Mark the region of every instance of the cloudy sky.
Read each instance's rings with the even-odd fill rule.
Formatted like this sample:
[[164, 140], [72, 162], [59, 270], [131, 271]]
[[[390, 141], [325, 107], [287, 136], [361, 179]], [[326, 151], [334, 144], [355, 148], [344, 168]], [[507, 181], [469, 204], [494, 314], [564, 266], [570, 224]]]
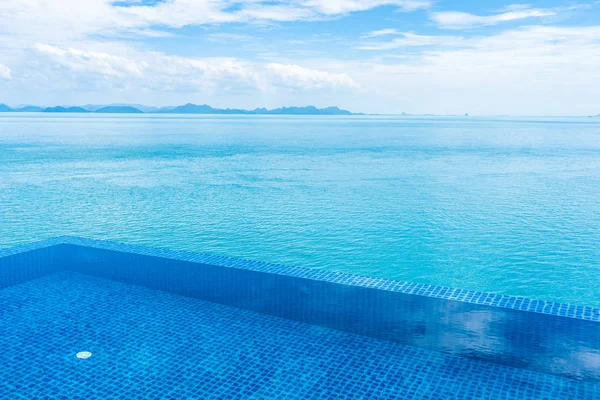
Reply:
[[600, 1], [538, 0], [525, 5], [498, 0], [76, 0], [4, 0], [0, 2], [0, 104], [77, 105], [92, 103], [141, 103], [149, 105], [174, 105], [190, 102], [220, 107], [271, 108], [286, 105], [338, 106], [356, 111], [384, 113], [495, 114], [530, 115], [587, 115], [600, 113]]

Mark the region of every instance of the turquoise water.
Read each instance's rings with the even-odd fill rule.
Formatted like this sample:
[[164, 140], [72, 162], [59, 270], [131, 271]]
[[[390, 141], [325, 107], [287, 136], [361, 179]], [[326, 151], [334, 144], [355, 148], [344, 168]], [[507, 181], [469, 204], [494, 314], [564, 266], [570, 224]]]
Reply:
[[514, 119], [362, 117], [194, 116], [130, 116], [2, 114], [0, 118], [0, 247], [61, 235], [75, 235], [355, 273], [367, 275], [588, 305], [600, 306], [600, 122], [593, 119]]

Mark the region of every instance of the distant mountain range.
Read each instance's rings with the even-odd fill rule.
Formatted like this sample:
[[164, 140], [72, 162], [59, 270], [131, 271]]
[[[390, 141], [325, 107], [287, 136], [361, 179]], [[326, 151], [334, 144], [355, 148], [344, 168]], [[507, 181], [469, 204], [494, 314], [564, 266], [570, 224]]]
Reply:
[[189, 103], [184, 105], [175, 107], [149, 107], [141, 105], [114, 104], [110, 105], [87, 105], [80, 107], [68, 107], [58, 106], [45, 108], [36, 106], [28, 106], [17, 108], [12, 108], [4, 104], [0, 104], [0, 112], [33, 112], [56, 113], [113, 113], [132, 114], [149, 113], [172, 114], [220, 114], [269, 115], [365, 115], [355, 113], [335, 107], [329, 107], [320, 109], [313, 106], [299, 107], [286, 107], [269, 110], [265, 108], [258, 108], [253, 110], [235, 109], [224, 109], [214, 108], [208, 105], [197, 105]]

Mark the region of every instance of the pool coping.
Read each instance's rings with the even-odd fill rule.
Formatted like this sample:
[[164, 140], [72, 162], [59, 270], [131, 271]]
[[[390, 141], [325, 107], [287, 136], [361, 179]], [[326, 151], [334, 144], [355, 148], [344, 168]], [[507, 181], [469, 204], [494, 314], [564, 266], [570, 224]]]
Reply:
[[192, 252], [148, 247], [140, 245], [119, 243], [119, 242], [70, 236], [62, 236], [31, 243], [18, 245], [10, 248], [0, 249], [0, 258], [43, 248], [59, 245], [71, 245], [101, 249], [176, 260], [181, 261], [208, 264], [223, 267], [234, 268], [326, 282], [388, 291], [406, 294], [500, 308], [596, 322], [600, 322], [600, 308], [532, 299], [524, 297], [505, 295], [423, 284], [369, 277], [334, 271], [283, 265], [222, 256], [218, 256]]

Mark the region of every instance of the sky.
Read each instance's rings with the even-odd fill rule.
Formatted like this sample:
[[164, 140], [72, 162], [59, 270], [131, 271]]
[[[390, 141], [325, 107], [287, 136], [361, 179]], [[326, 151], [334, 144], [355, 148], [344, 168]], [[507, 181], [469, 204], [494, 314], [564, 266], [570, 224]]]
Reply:
[[357, 112], [380, 113], [503, 115], [594, 115], [600, 113], [600, 1], [541, 0], [524, 3], [496, 0], [120, 0], [1, 0], [0, 5], [0, 102], [13, 106], [32, 104], [45, 106], [126, 103], [162, 106], [196, 103], [217, 107], [246, 108], [314, 105], [319, 107], [336, 106]]

